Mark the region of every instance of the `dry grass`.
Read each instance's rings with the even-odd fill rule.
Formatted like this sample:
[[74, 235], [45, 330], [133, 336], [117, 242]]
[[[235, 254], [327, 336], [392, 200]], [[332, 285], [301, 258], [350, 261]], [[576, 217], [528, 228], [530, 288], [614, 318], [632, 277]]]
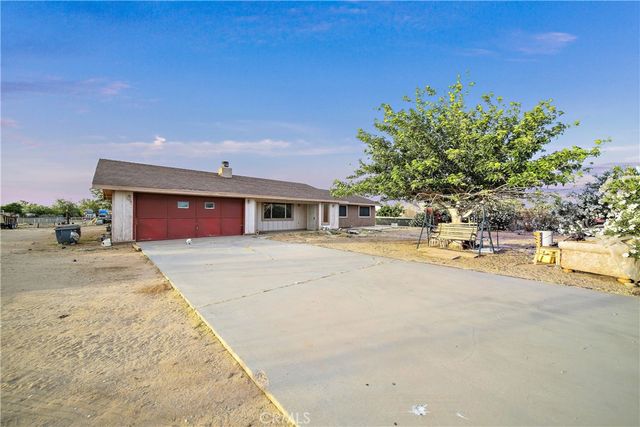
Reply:
[[140, 288], [136, 292], [141, 294], [145, 294], [154, 295], [163, 293], [167, 291], [172, 290], [172, 287], [169, 282], [165, 281], [164, 282], [145, 286]]
[[534, 280], [549, 284], [581, 287], [604, 292], [636, 296], [640, 295], [640, 287], [628, 287], [616, 281], [615, 278], [586, 273], [564, 273], [558, 266], [534, 265], [532, 261], [535, 250], [535, 243], [531, 233], [500, 233], [500, 246], [503, 250], [496, 254], [489, 254], [478, 257], [455, 257], [455, 254], [469, 254], [470, 252], [445, 251], [453, 255], [445, 256], [440, 249], [434, 250], [423, 246], [417, 251], [416, 245], [420, 229], [400, 227], [381, 231], [363, 232], [359, 235], [352, 235], [344, 233], [312, 232], [297, 232], [272, 234], [269, 238], [282, 241], [305, 243], [330, 248], [416, 262], [423, 262]]

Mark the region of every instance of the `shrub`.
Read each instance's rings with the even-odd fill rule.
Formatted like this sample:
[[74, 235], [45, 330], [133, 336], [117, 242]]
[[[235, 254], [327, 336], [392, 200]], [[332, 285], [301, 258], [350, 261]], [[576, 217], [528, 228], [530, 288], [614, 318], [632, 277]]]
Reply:
[[616, 167], [600, 189], [602, 196], [602, 203], [608, 205], [609, 209], [603, 232], [604, 235], [619, 237], [630, 249], [622, 255], [640, 260], [640, 168], [630, 168], [624, 169]]
[[544, 230], [552, 230], [554, 231], [558, 229], [558, 220], [552, 212], [552, 207], [546, 203], [542, 202], [537, 202], [533, 207], [523, 207], [518, 210], [517, 214], [518, 222], [520, 222], [525, 231]]
[[515, 200], [505, 200], [501, 201], [495, 201], [486, 205], [486, 214], [493, 230], [511, 230], [515, 228], [515, 224], [517, 220], [518, 214], [517, 210], [521, 205], [521, 203]]
[[376, 216], [391, 217], [399, 217], [403, 215], [404, 211], [403, 206], [399, 203], [392, 205], [384, 205], [379, 208], [376, 213]]
[[[433, 222], [436, 224], [443, 222], [450, 222], [451, 218], [449, 214], [446, 210], [436, 209], [434, 212]], [[425, 212], [418, 212], [411, 221], [409, 225], [413, 227], [422, 227], [424, 223], [425, 219]]]
[[558, 230], [560, 233], [579, 240], [583, 239], [587, 236], [595, 236], [599, 225], [603, 223], [609, 212], [609, 206], [601, 201], [601, 197], [600, 188], [606, 181], [611, 174], [609, 170], [608, 172], [596, 177], [595, 181], [586, 185], [581, 192], [574, 192], [569, 195], [573, 200], [557, 198], [552, 209], [553, 215], [557, 218], [558, 224]]
[[424, 224], [425, 217], [425, 213], [423, 212], [418, 212], [410, 222], [410, 226], [415, 227], [422, 227]]

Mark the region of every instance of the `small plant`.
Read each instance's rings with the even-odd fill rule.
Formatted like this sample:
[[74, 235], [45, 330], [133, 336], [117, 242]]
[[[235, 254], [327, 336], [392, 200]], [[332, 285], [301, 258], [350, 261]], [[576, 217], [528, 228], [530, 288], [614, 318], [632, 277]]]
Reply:
[[414, 227], [422, 227], [424, 224], [425, 217], [425, 213], [423, 212], [418, 212], [410, 222], [409, 226]]

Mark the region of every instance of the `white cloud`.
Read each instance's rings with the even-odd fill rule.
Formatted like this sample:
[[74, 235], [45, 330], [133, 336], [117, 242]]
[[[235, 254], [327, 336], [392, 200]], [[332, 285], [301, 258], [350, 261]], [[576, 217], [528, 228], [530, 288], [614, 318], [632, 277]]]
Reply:
[[156, 136], [154, 140], [151, 144], [151, 148], [154, 149], [162, 149], [164, 145], [166, 142], [166, 138], [163, 138], [159, 136]]
[[569, 33], [561, 32], [547, 32], [543, 33], [531, 34], [519, 33], [513, 34], [513, 40], [514, 44], [513, 49], [519, 52], [530, 55], [549, 55], [558, 53], [577, 40], [577, 36]]
[[460, 51], [460, 54], [464, 56], [473, 56], [477, 57], [486, 56], [492, 56], [496, 54], [496, 52], [492, 50], [481, 48], [465, 48]]
[[318, 156], [350, 152], [355, 151], [352, 145], [324, 145], [312, 144], [303, 140], [290, 141], [270, 139], [264, 139], [253, 141], [223, 140], [218, 142], [208, 141], [172, 141], [157, 135], [152, 142], [137, 141], [122, 143], [92, 144], [86, 146], [94, 150], [104, 148], [105, 152], [123, 154], [136, 154], [142, 156], [160, 156], [185, 157], [193, 158], [214, 156], [224, 154], [230, 154], [243, 153], [249, 155], [271, 157], [298, 156]]
[[637, 154], [640, 153], [640, 146], [636, 145], [618, 145], [610, 146], [606, 145], [601, 148], [602, 153], [603, 152], [633, 152]]
[[130, 85], [124, 82], [120, 81], [116, 81], [107, 84], [103, 86], [100, 90], [100, 94], [111, 97], [119, 95], [122, 91], [131, 87]]
[[123, 91], [131, 87], [128, 83], [121, 81], [114, 81], [102, 78], [95, 77], [82, 80], [68, 80], [48, 77], [40, 80], [10, 81], [2, 81], [2, 93], [7, 95], [27, 93], [57, 95], [86, 96], [99, 96], [111, 98], [122, 94]]
[[367, 10], [363, 8], [340, 5], [342, 6], [332, 7], [329, 9], [329, 13], [337, 15], [362, 15], [367, 14]]

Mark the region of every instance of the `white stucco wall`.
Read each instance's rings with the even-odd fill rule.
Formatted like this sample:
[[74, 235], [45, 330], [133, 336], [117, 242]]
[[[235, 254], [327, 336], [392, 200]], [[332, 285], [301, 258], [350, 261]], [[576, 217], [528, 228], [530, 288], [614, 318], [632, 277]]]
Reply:
[[245, 207], [244, 230], [244, 234], [256, 234], [257, 216], [257, 202], [253, 199], [245, 199]]
[[263, 203], [257, 203], [257, 208], [253, 211], [256, 212], [257, 224], [257, 230], [266, 232], [271, 231], [296, 230], [304, 230], [307, 225], [307, 205], [297, 203], [293, 203], [293, 212], [292, 219], [282, 220], [264, 220], [262, 215], [263, 209]]
[[330, 204], [330, 222], [329, 224], [330, 228], [334, 229], [338, 229], [339, 227], [339, 204]]
[[318, 230], [320, 227], [320, 204], [308, 204], [307, 207], [307, 217], [306, 230]]
[[113, 243], [133, 241], [133, 193], [126, 191], [114, 191], [112, 198], [112, 222], [111, 229]]

